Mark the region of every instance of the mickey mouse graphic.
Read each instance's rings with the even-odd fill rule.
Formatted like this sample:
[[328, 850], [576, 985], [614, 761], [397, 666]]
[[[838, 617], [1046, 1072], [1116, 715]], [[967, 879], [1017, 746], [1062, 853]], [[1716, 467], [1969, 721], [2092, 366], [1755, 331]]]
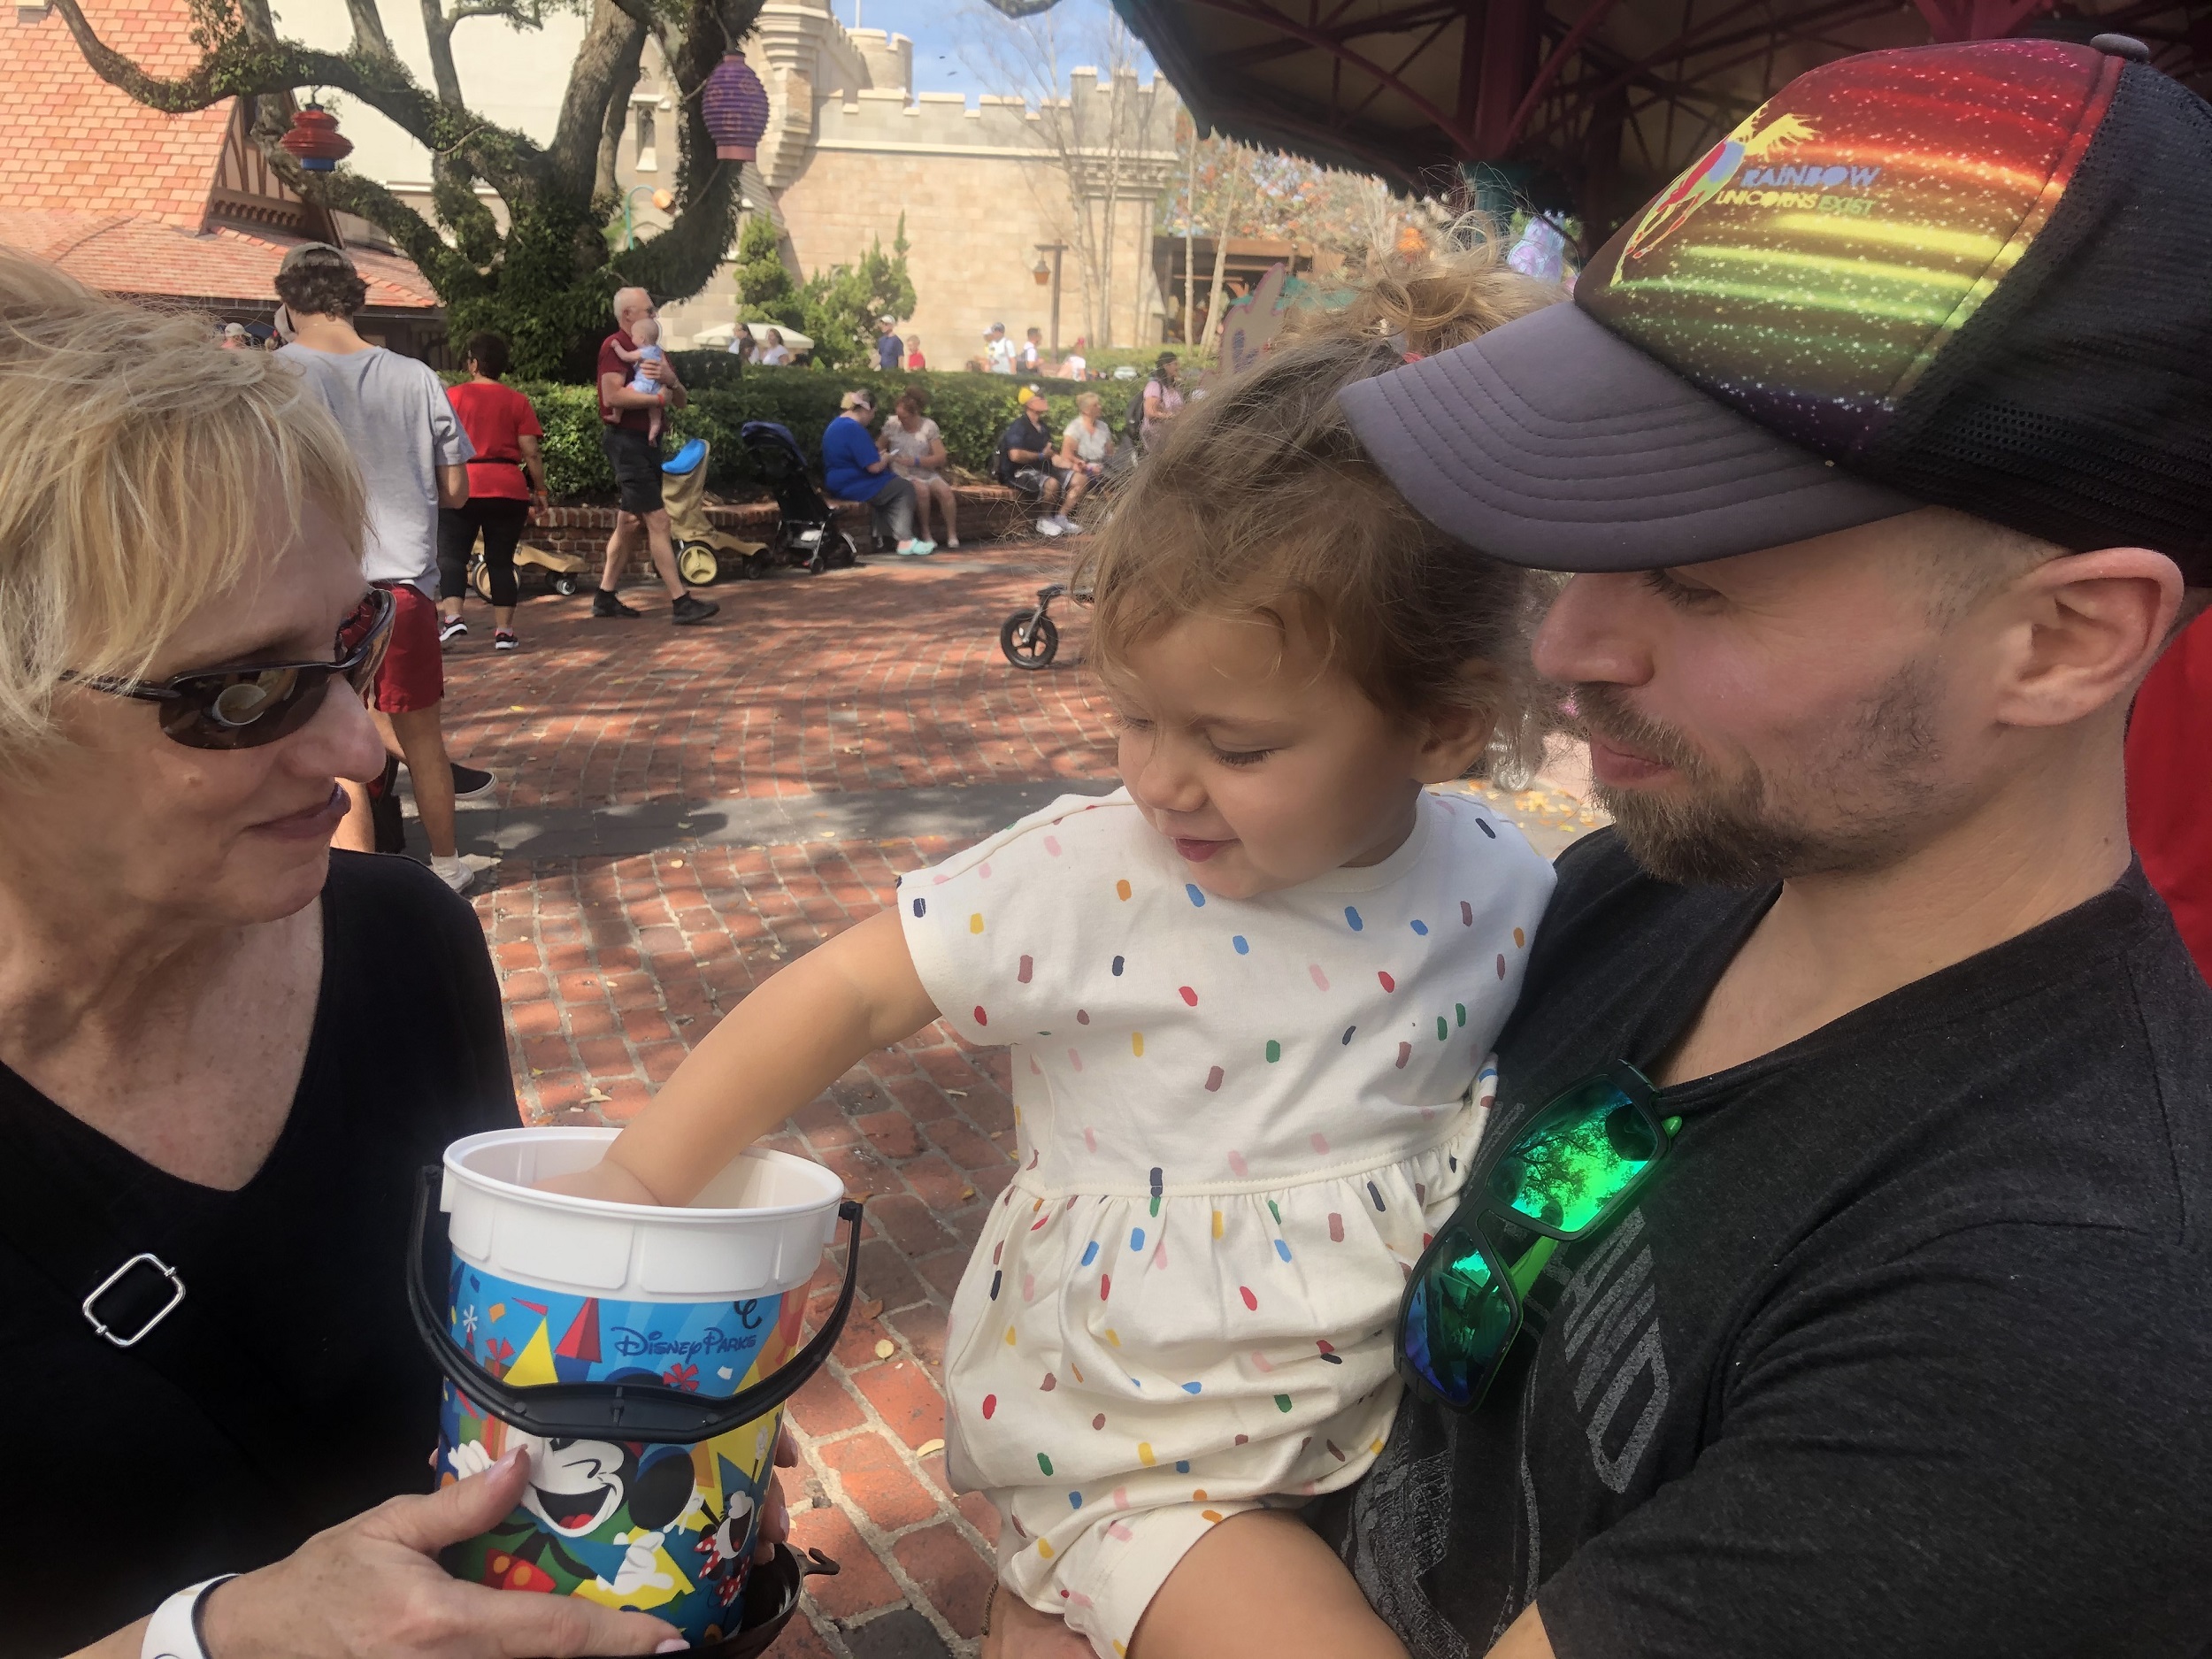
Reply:
[[[546, 1439], [509, 1431], [505, 1442], [529, 1453], [531, 1478], [518, 1509], [475, 1542], [486, 1550], [480, 1581], [496, 1586], [568, 1594], [588, 1584], [617, 1598], [643, 1597], [655, 1605], [680, 1591], [678, 1582], [658, 1566], [658, 1554], [667, 1529], [698, 1501], [691, 1460], [686, 1448], [580, 1439]], [[493, 1447], [480, 1440], [454, 1446], [450, 1458], [455, 1475], [464, 1478], [488, 1468], [496, 1460]], [[616, 1525], [626, 1507], [627, 1527]]]

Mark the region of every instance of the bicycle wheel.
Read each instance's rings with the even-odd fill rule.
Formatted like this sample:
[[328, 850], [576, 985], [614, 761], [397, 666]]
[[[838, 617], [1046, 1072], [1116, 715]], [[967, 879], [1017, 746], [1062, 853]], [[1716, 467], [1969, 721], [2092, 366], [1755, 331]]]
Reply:
[[466, 571], [468, 584], [480, 598], [488, 603], [492, 597], [490, 580], [488, 565], [480, 553], [471, 557]]
[[1058, 641], [1057, 627], [1049, 616], [1025, 611], [1010, 614], [1002, 626], [999, 641], [1002, 653], [1013, 666], [1034, 672], [1049, 666], [1056, 654]]

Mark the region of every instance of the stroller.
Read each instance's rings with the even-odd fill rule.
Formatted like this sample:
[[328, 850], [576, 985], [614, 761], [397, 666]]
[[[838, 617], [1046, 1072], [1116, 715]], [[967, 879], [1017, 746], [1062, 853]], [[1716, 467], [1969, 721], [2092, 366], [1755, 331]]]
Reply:
[[855, 565], [859, 550], [850, 536], [835, 526], [831, 508], [811, 480], [803, 454], [788, 429], [780, 423], [757, 420], [746, 422], [740, 427], [740, 439], [755, 457], [778, 503], [779, 521], [762, 557], [764, 567], [783, 563], [804, 567], [811, 573]]
[[662, 465], [664, 504], [668, 512], [680, 573], [687, 584], [695, 587], [711, 585], [727, 571], [739, 577], [767, 574], [768, 557], [765, 544], [744, 540], [715, 527], [705, 508], [705, 486], [710, 447], [704, 439], [692, 438]]

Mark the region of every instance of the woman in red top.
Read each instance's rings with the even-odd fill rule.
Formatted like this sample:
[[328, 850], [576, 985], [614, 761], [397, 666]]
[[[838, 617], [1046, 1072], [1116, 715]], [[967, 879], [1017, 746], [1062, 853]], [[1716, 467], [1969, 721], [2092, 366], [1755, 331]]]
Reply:
[[512, 562], [533, 501], [543, 502], [546, 484], [539, 445], [542, 429], [527, 397], [500, 382], [509, 365], [509, 346], [503, 337], [485, 331], [471, 337], [465, 350], [471, 380], [449, 388], [448, 396], [477, 454], [469, 464], [469, 499], [459, 509], [440, 509], [438, 545], [442, 641], [449, 641], [468, 632], [461, 618], [469, 553], [481, 533], [494, 614], [494, 649], [512, 651], [518, 643], [512, 625], [518, 588]]

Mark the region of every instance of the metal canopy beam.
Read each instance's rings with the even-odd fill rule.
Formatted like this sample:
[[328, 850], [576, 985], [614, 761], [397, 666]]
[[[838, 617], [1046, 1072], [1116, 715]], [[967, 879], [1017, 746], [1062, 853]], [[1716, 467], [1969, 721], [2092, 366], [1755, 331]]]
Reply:
[[2136, 34], [2154, 47], [2154, 63], [2202, 92], [2212, 85], [2212, 0], [1112, 0], [1202, 124], [1326, 164], [1376, 173], [1401, 188], [1436, 193], [1494, 166], [1542, 206], [1579, 213], [1590, 235], [1600, 235], [1789, 78], [1815, 64], [1861, 50], [2026, 34], [2085, 41], [2105, 29]]

